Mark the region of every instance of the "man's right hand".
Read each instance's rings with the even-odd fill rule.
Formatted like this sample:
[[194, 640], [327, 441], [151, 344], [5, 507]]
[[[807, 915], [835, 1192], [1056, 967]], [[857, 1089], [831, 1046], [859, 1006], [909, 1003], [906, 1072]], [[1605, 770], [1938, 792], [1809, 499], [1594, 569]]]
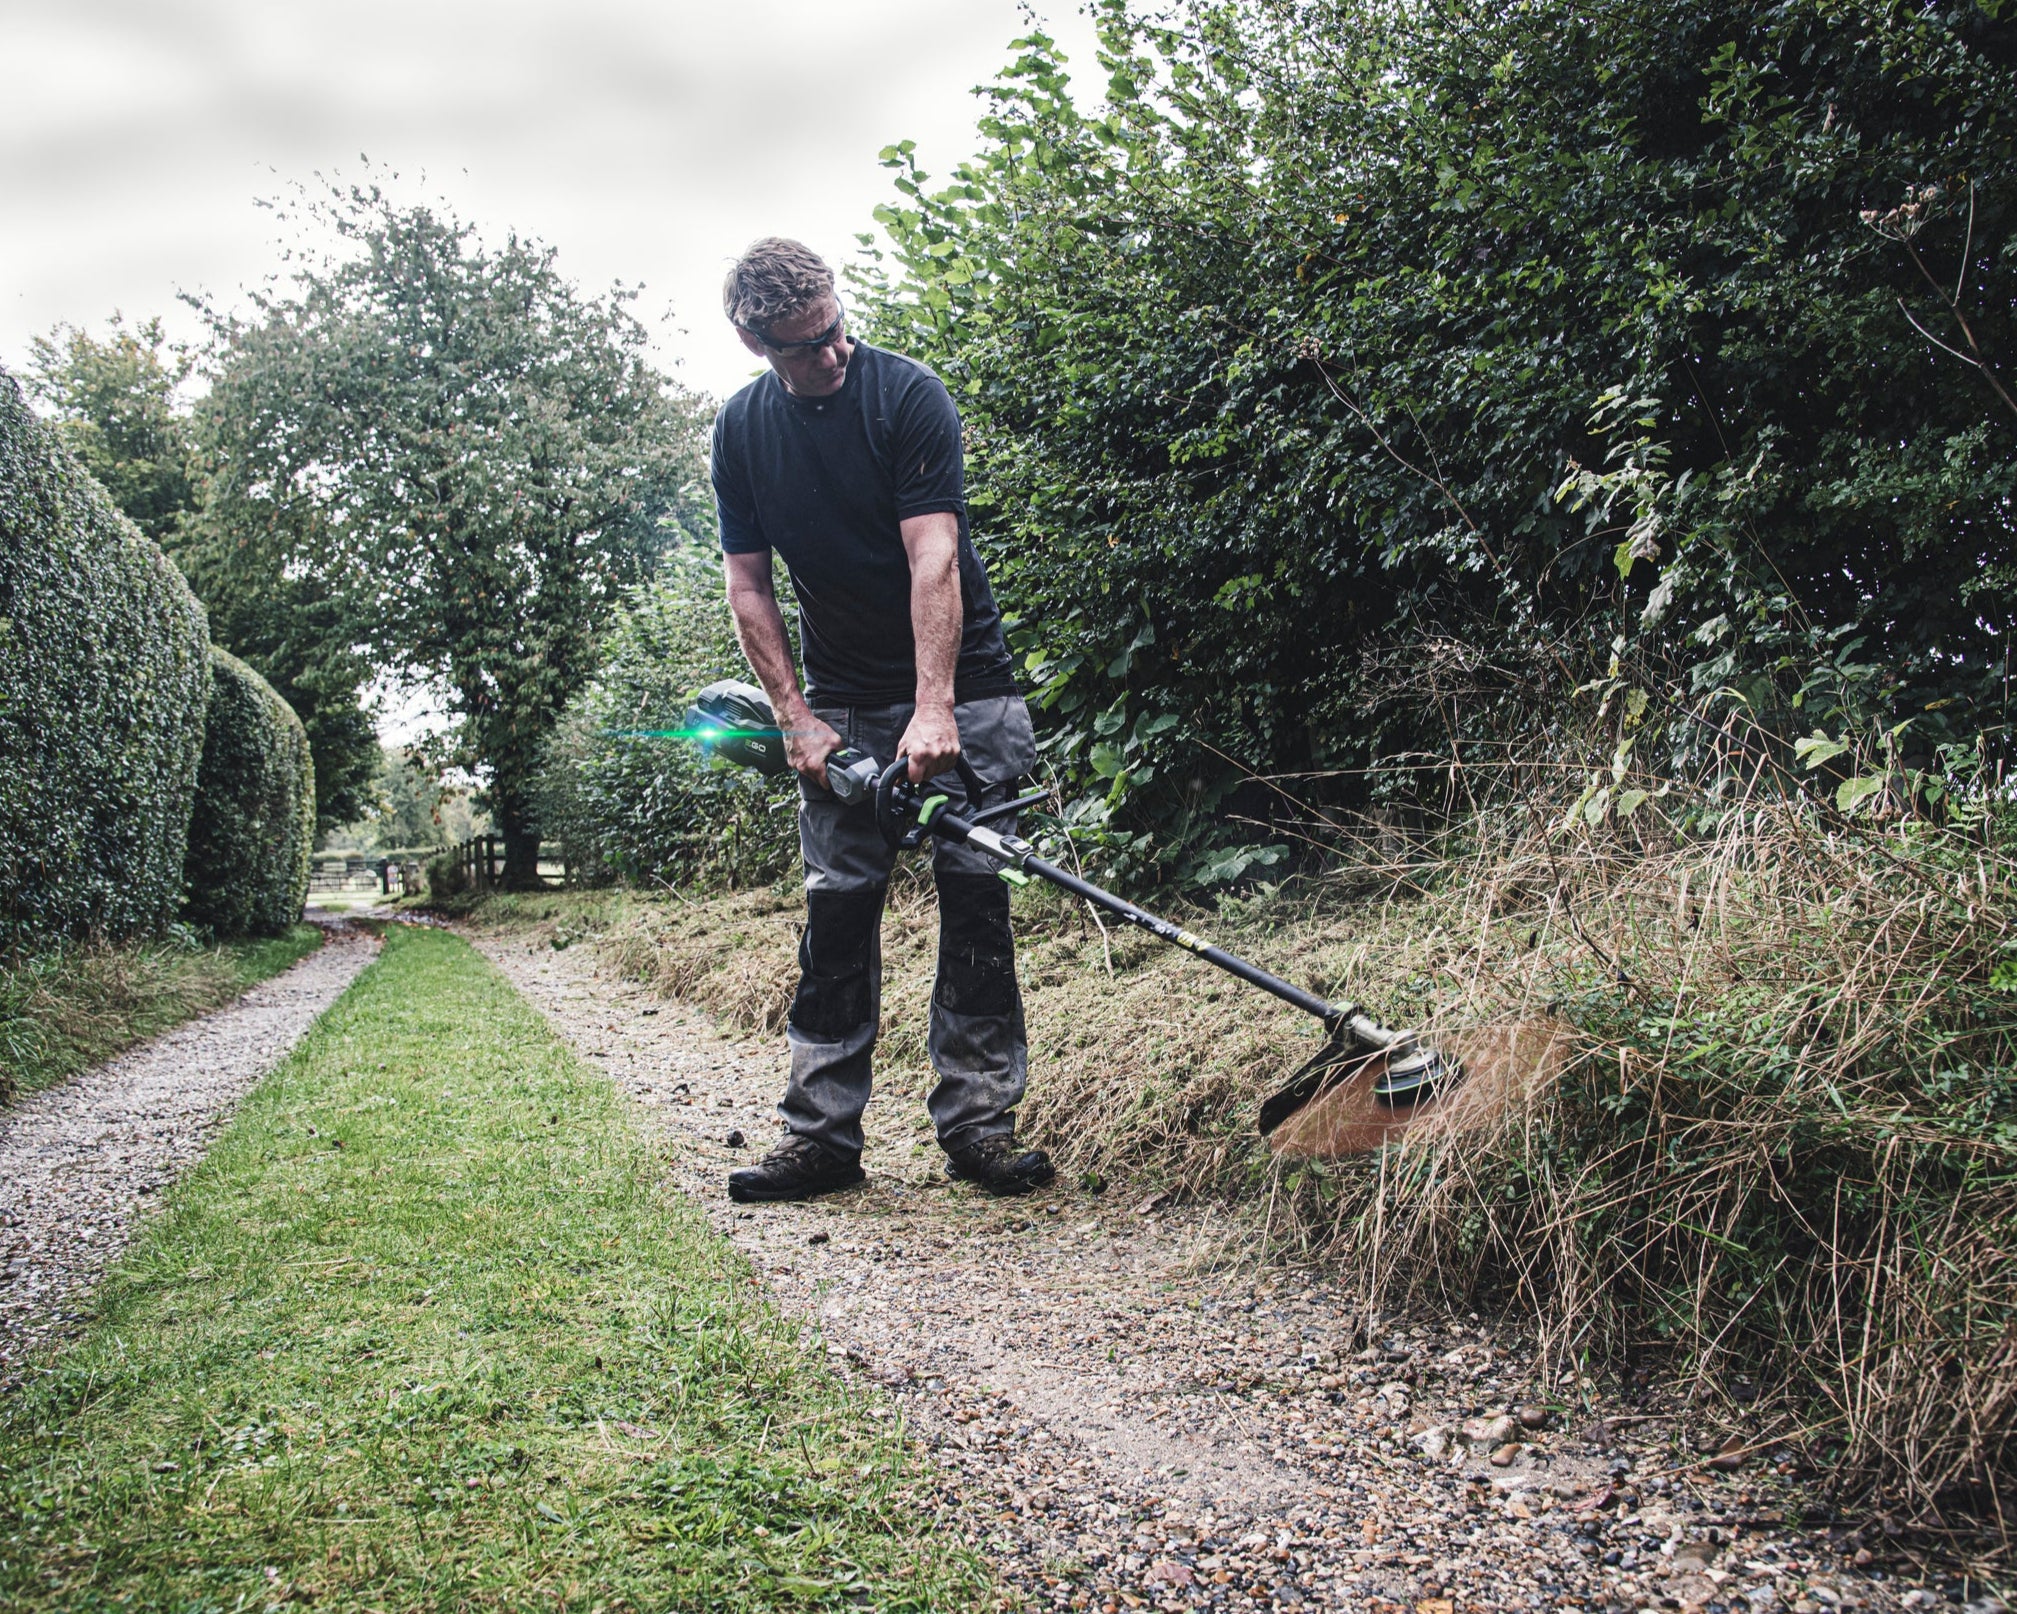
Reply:
[[790, 715], [781, 719], [780, 726], [789, 764], [802, 776], [822, 789], [827, 788], [826, 760], [844, 744], [840, 734], [815, 715], [801, 698], [792, 709]]

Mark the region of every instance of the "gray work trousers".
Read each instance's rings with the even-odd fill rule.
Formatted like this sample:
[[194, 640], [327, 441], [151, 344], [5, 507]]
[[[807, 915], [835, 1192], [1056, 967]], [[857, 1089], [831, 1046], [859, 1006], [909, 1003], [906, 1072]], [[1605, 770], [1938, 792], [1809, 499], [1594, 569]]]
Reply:
[[[800, 834], [807, 896], [807, 922], [800, 948], [801, 977], [787, 1025], [792, 1066], [779, 1113], [789, 1130], [851, 1157], [863, 1149], [861, 1119], [872, 1085], [872, 1052], [879, 1028], [881, 970], [880, 923], [895, 855], [882, 839], [870, 803], [847, 807], [829, 792], [801, 778]], [[1015, 972], [1008, 889], [991, 861], [967, 848], [933, 842], [933, 873], [939, 901], [940, 934], [936, 981], [930, 1008], [928, 1049], [938, 1080], [926, 1103], [942, 1146], [952, 1150], [1011, 1133], [1028, 1074], [1026, 1032]], [[957, 704], [955, 712], [963, 753], [988, 789], [988, 805], [1008, 798], [1016, 781], [1034, 766], [1035, 746], [1029, 713], [1021, 696], [1004, 696]], [[848, 743], [887, 763], [913, 715], [911, 704], [870, 708], [813, 708]], [[958, 804], [965, 793], [949, 778], [946, 790]]]

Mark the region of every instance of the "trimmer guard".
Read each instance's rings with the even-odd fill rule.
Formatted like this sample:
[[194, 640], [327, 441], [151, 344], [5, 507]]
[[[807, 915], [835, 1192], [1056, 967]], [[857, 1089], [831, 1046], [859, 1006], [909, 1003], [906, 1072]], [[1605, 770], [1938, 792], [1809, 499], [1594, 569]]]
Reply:
[[1293, 1074], [1287, 1083], [1264, 1102], [1259, 1112], [1258, 1131], [1265, 1137], [1313, 1100], [1327, 1087], [1341, 1080], [1376, 1052], [1365, 1048], [1347, 1034], [1333, 1032], [1323, 1046]]
[[1404, 1033], [1384, 1047], [1357, 1037], [1348, 1024], [1332, 1030], [1326, 1042], [1261, 1108], [1257, 1130], [1266, 1137], [1326, 1091], [1356, 1077], [1375, 1059], [1381, 1063], [1370, 1084], [1370, 1096], [1387, 1109], [1406, 1112], [1436, 1096], [1437, 1091], [1463, 1074], [1458, 1063]]

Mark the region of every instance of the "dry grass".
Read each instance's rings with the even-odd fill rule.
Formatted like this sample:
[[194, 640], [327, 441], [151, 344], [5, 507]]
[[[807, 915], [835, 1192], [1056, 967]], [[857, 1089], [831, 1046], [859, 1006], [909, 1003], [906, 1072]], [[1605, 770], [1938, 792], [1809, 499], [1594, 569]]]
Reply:
[[1365, 1162], [1285, 1171], [1275, 1225], [1360, 1273], [1371, 1304], [1489, 1299], [1530, 1313], [1564, 1389], [1589, 1366], [1653, 1357], [1682, 1368], [1699, 1394], [1746, 1413], [1750, 1436], [1849, 1480], [1871, 1483], [1920, 1522], [1958, 1511], [2002, 1522], [2017, 1427], [2016, 1113], [2011, 1086], [2013, 1002], [1989, 984], [2017, 916], [2017, 867], [1990, 846], [1913, 827], [1823, 827], [1811, 810], [1781, 801], [1730, 813], [1706, 836], [1553, 835], [1529, 818], [1505, 825], [1462, 858], [1416, 872], [1437, 937], [1430, 959], [1443, 1027], [1557, 1014], [1576, 1029], [1576, 1052], [1559, 1075], [1463, 1132], [1427, 1131]]
[[[1572, 1399], [1612, 1373], [1653, 1368], [1776, 1459], [1822, 1470], [1918, 1524], [1973, 1516], [1999, 1533], [2017, 1464], [2017, 1111], [2010, 1054], [2017, 999], [1990, 978], [2017, 943], [2017, 868], [2000, 835], [1842, 822], [1807, 805], [1766, 799], [1702, 812], [1684, 837], [1655, 815], [1570, 833], [1532, 810], [1471, 816], [1437, 843], [1398, 844], [1389, 825], [1331, 873], [1188, 917], [1193, 927], [1324, 993], [1357, 996], [1389, 1023], [1426, 1024], [1499, 1079], [1503, 1098], [1359, 1159], [1325, 1163], [1273, 1158], [1253, 1132], [1256, 1106], [1315, 1045], [1308, 1021], [1133, 932], [1104, 943], [1083, 912], [1045, 891], [1020, 892], [1018, 926], [1034, 1076], [1020, 1124], [1067, 1169], [1245, 1201], [1258, 1249], [1338, 1264], [1372, 1315], [1422, 1306], [1500, 1308], [1530, 1317], [1559, 1391]], [[548, 902], [547, 928], [596, 935], [616, 967], [754, 1030], [780, 1027], [794, 978], [800, 897], [787, 886], [699, 903], [623, 896]], [[899, 883], [886, 932], [883, 1085], [910, 1093], [928, 1084], [923, 1035], [935, 937], [927, 886]]]

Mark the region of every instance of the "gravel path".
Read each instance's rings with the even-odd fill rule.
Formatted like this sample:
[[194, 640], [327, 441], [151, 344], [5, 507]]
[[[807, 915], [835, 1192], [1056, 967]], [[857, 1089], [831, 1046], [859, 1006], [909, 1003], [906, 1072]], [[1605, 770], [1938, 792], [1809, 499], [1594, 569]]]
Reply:
[[274, 1066], [377, 952], [368, 935], [340, 921], [328, 921], [325, 945], [281, 974], [250, 989], [240, 999], [0, 1112], [0, 1391], [15, 1386], [33, 1357], [81, 1323], [84, 1295], [127, 1244], [158, 1191], [197, 1160], [240, 1098]]
[[869, 1110], [868, 1185], [803, 1206], [733, 1207], [721, 1178], [774, 1138], [782, 1040], [725, 1038], [703, 1017], [630, 984], [597, 977], [587, 949], [560, 953], [507, 936], [472, 937], [572, 1043], [638, 1100], [674, 1140], [678, 1176], [786, 1306], [816, 1316], [837, 1364], [884, 1387], [938, 1461], [944, 1513], [1031, 1607], [1084, 1609], [1305, 1607], [1449, 1614], [1454, 1609], [1704, 1609], [1739, 1614], [1927, 1606], [1948, 1597], [1889, 1576], [1856, 1536], [1786, 1529], [1787, 1489], [1752, 1458], [1731, 1474], [1673, 1473], [1667, 1420], [1579, 1411], [1569, 1422], [1537, 1404], [1519, 1348], [1474, 1317], [1355, 1339], [1337, 1293], [1321, 1276], [1242, 1266], [1223, 1257], [1233, 1229], [1213, 1213], [1066, 1190], [1000, 1203], [946, 1183], [921, 1105], [884, 1098]]

